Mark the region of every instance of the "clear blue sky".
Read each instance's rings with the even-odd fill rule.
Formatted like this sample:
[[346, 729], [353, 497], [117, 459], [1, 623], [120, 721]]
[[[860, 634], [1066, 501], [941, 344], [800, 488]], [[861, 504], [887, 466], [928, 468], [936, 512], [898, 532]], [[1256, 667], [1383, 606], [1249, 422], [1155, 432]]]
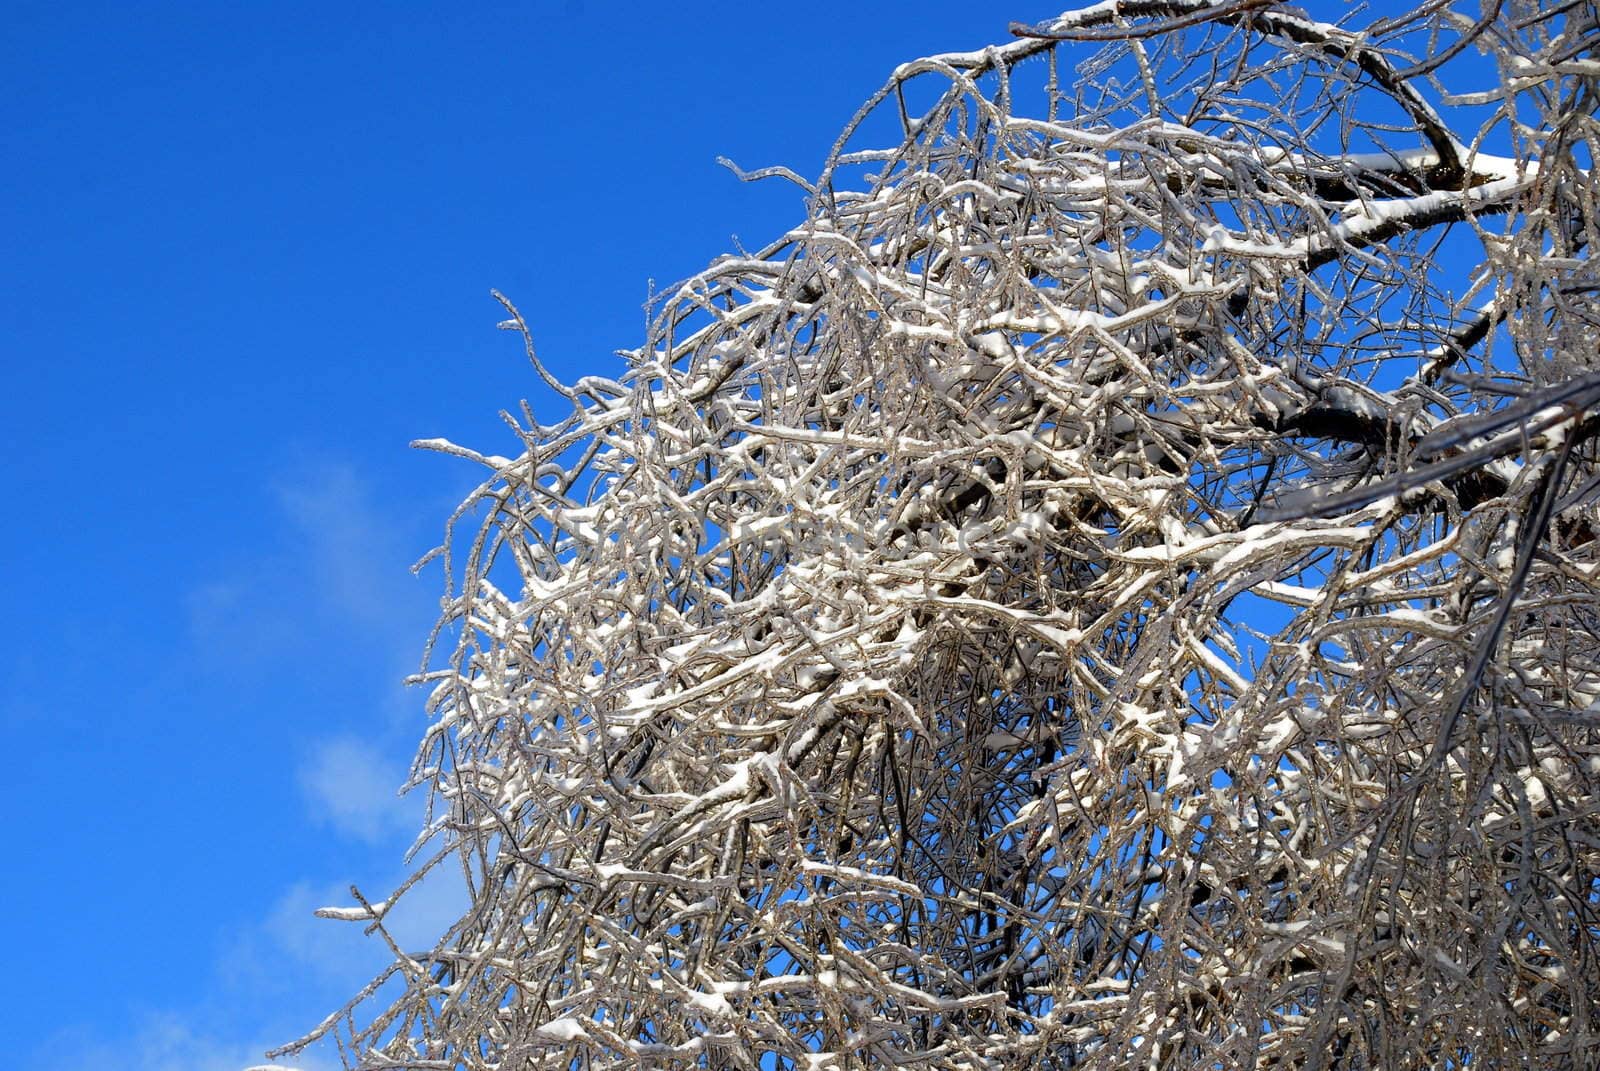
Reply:
[[0, 414], [5, 430], [0, 724], [10, 745], [11, 843], [5, 855], [0, 1052], [23, 1071], [226, 1071], [308, 1027], [363, 982], [373, 960], [354, 927], [310, 918], [353, 880], [384, 895], [417, 817], [391, 796], [424, 723], [420, 699], [397, 684], [415, 666], [441, 590], [439, 573], [408, 574], [474, 476], [464, 463], [407, 450], [409, 439], [441, 435], [492, 451], [515, 450], [496, 412], [539, 393], [487, 290], [497, 286], [521, 305], [550, 364], [567, 376], [615, 370], [614, 350], [640, 341], [647, 281], [674, 282], [741, 240], [756, 247], [799, 218], [800, 196], [784, 184], [739, 185], [714, 158], [814, 172], [840, 126], [899, 60], [1003, 40], [1007, 18], [1043, 19], [1056, 8], [947, 2], [818, 4], [228, 5], [43, 4], [8, 3], [0, 50]]

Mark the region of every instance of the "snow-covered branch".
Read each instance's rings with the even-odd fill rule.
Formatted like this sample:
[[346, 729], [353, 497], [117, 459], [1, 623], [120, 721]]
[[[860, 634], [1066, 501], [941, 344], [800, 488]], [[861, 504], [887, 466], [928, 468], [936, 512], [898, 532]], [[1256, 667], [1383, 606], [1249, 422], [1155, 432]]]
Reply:
[[[470, 874], [472, 908], [431, 950], [405, 949], [360, 1000], [342, 1035], [358, 1066], [501, 1068], [1373, 1068], [1574, 1065], [1600, 1031], [1600, 570], [1594, 243], [1600, 235], [1592, 77], [1581, 70], [1582, 8], [1546, 12], [1509, 0], [1487, 19], [1437, 3], [1363, 29], [1335, 26], [1268, 2], [1107, 0], [996, 47], [903, 64], [869, 106], [899, 113], [901, 142], [862, 145], [860, 116], [824, 164], [808, 217], [762, 252], [721, 259], [668, 295], [625, 370], [558, 388], [558, 417], [528, 411], [515, 458], [427, 442], [490, 472], [456, 517], [444, 555], [452, 576], [415, 783], [435, 796], [439, 838]], [[1498, 79], [1470, 60], [1479, 39], [1503, 53]], [[327, 915], [378, 921], [395, 897]]]

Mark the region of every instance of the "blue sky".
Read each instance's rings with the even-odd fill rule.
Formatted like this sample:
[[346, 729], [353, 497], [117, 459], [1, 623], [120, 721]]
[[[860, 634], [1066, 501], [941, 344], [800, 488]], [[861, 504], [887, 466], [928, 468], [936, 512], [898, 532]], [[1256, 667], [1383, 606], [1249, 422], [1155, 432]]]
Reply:
[[[616, 369], [612, 351], [640, 341], [648, 279], [672, 283], [741, 240], [756, 247], [799, 218], [800, 196], [784, 184], [741, 185], [713, 162], [722, 153], [749, 167], [782, 162], [813, 175], [841, 125], [899, 60], [1003, 40], [1007, 18], [1043, 19], [1055, 8], [946, 2], [786, 5], [57, 5], [11, 2], [0, 57], [0, 353], [5, 441], [0, 725], [12, 747], [13, 840], [5, 857], [0, 1037], [9, 1065], [29, 1071], [207, 1071], [242, 1067], [330, 1012], [380, 958], [351, 927], [310, 917], [353, 881], [383, 896], [418, 819], [393, 793], [424, 724], [420, 696], [403, 690], [438, 604], [439, 573], [409, 574], [475, 476], [463, 462], [407, 450], [409, 439], [442, 435], [493, 452], [515, 449], [496, 411], [542, 396], [488, 289], [517, 300], [548, 363], [566, 377]], [[417, 931], [442, 920], [449, 889], [419, 904]], [[335, 1066], [325, 1051], [298, 1066]]]

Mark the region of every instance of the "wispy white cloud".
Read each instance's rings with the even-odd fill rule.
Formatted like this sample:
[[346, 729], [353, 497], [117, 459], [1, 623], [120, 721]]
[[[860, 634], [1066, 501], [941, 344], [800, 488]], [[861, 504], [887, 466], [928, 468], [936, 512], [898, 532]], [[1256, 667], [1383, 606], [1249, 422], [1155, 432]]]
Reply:
[[[219, 1037], [197, 1030], [182, 1017], [169, 1014], [147, 1015], [133, 1036], [114, 1040], [78, 1032], [59, 1033], [35, 1052], [23, 1071], [237, 1071], [266, 1064], [262, 1054], [272, 1043], [269, 1039], [245, 1040]], [[309, 1055], [301, 1058], [280, 1060], [277, 1066], [294, 1071], [330, 1071], [338, 1065], [324, 1057]]]
[[[315, 917], [314, 912], [320, 907], [351, 902], [348, 886], [335, 882], [314, 882], [302, 880], [291, 884], [273, 904], [257, 932], [237, 954], [243, 958], [235, 965], [252, 970], [259, 977], [267, 973], [283, 973], [303, 979], [309, 971], [319, 983], [329, 983], [329, 989], [356, 991], [387, 960], [387, 953], [375, 940], [364, 938], [359, 926], [341, 925]], [[381, 899], [384, 893], [363, 889], [371, 899]]]
[[387, 726], [413, 718], [420, 703], [400, 687], [402, 679], [417, 670], [422, 648], [437, 611], [438, 575], [414, 576], [409, 568], [433, 542], [420, 510], [406, 509], [383, 495], [374, 480], [349, 463], [324, 457], [309, 457], [285, 467], [262, 488], [276, 507], [276, 523], [261, 533], [269, 538], [254, 551], [235, 555], [195, 580], [182, 595], [190, 642], [215, 670], [233, 674], [242, 668], [280, 667], [311, 652], [341, 651], [346, 657], [346, 672], [383, 684], [381, 701], [373, 706]]
[[[314, 918], [317, 907], [350, 903], [350, 879], [375, 900], [387, 897], [400, 877], [394, 868], [422, 823], [422, 802], [398, 797], [412, 748], [423, 727], [421, 698], [401, 688], [401, 678], [413, 671], [436, 606], [437, 576], [419, 580], [407, 569], [427, 544], [416, 520], [393, 506], [359, 470], [339, 462], [313, 458], [282, 472], [266, 489], [278, 506], [278, 524], [265, 549], [236, 556], [183, 593], [189, 656], [227, 695], [240, 674], [274, 674], [295, 663], [328, 675], [329, 709], [283, 725], [298, 743], [294, 777], [305, 811], [278, 821], [302, 820], [309, 850], [321, 827], [344, 839], [340, 866], [372, 867], [366, 873], [289, 875], [257, 919], [239, 921], [216, 958], [193, 964], [194, 974], [211, 977], [211, 992], [191, 1004], [164, 1007], [101, 1024], [88, 1023], [14, 1059], [27, 1071], [231, 1071], [273, 1065], [263, 1054], [309, 1028], [367, 983], [391, 957], [381, 936], [363, 934], [364, 926]], [[407, 949], [429, 948], [465, 907], [460, 879], [442, 871], [413, 888], [385, 922]], [[276, 1060], [278, 1067], [319, 1071], [339, 1066], [329, 1051], [312, 1048], [304, 1058]]]
[[316, 743], [299, 771], [299, 780], [315, 821], [331, 826], [337, 832], [378, 845], [386, 841], [405, 846], [400, 837], [419, 828], [419, 809], [397, 794], [406, 772], [401, 764], [390, 760], [381, 748], [372, 741], [349, 735], [339, 735]]
[[[293, 963], [346, 984], [363, 984], [392, 957], [380, 937], [365, 935], [366, 923], [315, 917], [316, 909], [327, 907], [343, 908], [359, 906], [347, 887], [333, 883], [299, 882], [292, 886], [272, 908], [260, 932], [270, 940], [257, 950], [277, 953]], [[417, 954], [430, 949], [467, 908], [468, 901], [459, 868], [441, 864], [395, 900], [390, 892], [401, 883], [397, 875], [389, 886], [363, 885], [360, 892], [369, 902], [390, 901], [383, 920], [386, 930], [403, 949]]]
[[[269, 1059], [263, 1054], [303, 1033], [359, 990], [390, 961], [391, 955], [381, 936], [364, 934], [365, 924], [316, 918], [316, 908], [353, 904], [348, 885], [333, 881], [293, 881], [260, 919], [231, 942], [213, 968], [213, 997], [207, 1005], [142, 1014], [131, 1031], [111, 1034], [92, 1024], [56, 1033], [30, 1051], [13, 1052], [11, 1065], [26, 1071], [236, 1071], [273, 1066], [290, 1071], [332, 1071], [340, 1065], [326, 1038], [298, 1056]], [[404, 950], [415, 953], [431, 948], [468, 906], [458, 868], [442, 865], [410, 889], [387, 913], [384, 926]], [[388, 899], [400, 876], [391, 872], [386, 883], [363, 883], [362, 892], [372, 900]]]
[[305, 466], [274, 483], [279, 505], [300, 536], [318, 599], [351, 621], [415, 650], [419, 640], [410, 618], [426, 605], [424, 586], [411, 575], [408, 568], [424, 548], [406, 546], [402, 533], [410, 528], [403, 519], [380, 505], [370, 484], [353, 467], [338, 462], [324, 461]]
[[[356, 906], [347, 884], [305, 881], [294, 882], [271, 907], [258, 926], [241, 938], [228, 956], [228, 986], [268, 996], [290, 990], [298, 998], [310, 990], [320, 1002], [315, 1015], [307, 1016], [274, 1042], [279, 1044], [311, 1027], [371, 982], [393, 959], [384, 937], [366, 933], [367, 923], [316, 917], [318, 908]], [[391, 901], [382, 922], [389, 936], [409, 954], [420, 955], [431, 949], [468, 908], [468, 898], [458, 868], [441, 865], [395, 900], [392, 892], [402, 882], [399, 874], [391, 874], [388, 883], [362, 882], [361, 891], [368, 902]], [[370, 1005], [356, 1012], [356, 1020], [379, 1009]], [[377, 1000], [394, 993], [392, 989], [379, 989]]]

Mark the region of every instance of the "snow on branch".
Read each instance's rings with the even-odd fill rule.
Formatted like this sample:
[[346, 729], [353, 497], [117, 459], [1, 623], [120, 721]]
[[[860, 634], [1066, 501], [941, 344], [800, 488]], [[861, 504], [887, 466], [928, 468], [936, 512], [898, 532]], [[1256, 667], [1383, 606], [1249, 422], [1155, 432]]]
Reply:
[[[1595, 95], [1581, 50], [1583, 9], [1506, 1], [1491, 18], [1438, 3], [1358, 29], [1257, 0], [1107, 0], [990, 48], [904, 63], [841, 137], [814, 183], [769, 167], [814, 191], [809, 214], [762, 252], [720, 259], [661, 299], [647, 337], [615, 375], [559, 384], [537, 359], [528, 323], [502, 299], [559, 413], [524, 407], [513, 458], [423, 441], [488, 469], [442, 548], [452, 583], [435, 641], [429, 726], [413, 776], [436, 800], [436, 862], [455, 854], [468, 876], [472, 905], [432, 949], [394, 949], [395, 965], [313, 1035], [337, 1031], [353, 1066], [497, 1068], [1392, 1068], [1577, 1065], [1600, 1032], [1600, 720], [1597, 385]], [[897, 113], [899, 144], [861, 144], [873, 109]], [[377, 921], [390, 900], [320, 914]], [[1472, 58], [1480, 42], [1501, 56], [1499, 79]]]

